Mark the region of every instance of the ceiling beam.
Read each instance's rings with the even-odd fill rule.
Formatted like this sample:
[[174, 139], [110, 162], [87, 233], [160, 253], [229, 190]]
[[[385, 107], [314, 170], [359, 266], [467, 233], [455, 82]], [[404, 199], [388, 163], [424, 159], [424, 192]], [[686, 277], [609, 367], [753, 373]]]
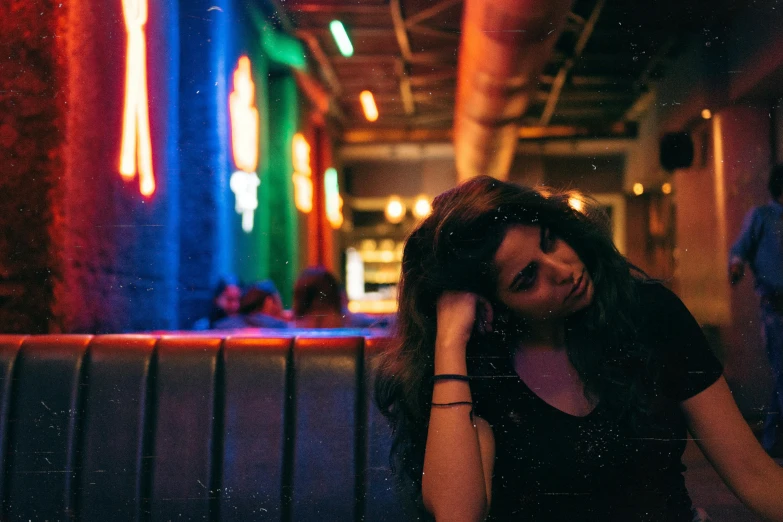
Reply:
[[363, 5], [359, 3], [341, 3], [327, 4], [314, 3], [310, 4], [296, 4], [292, 9], [298, 13], [329, 14], [375, 15], [385, 15], [388, 13], [387, 8], [383, 5]]
[[[610, 90], [592, 91], [569, 90], [560, 93], [560, 100], [567, 102], [611, 102], [615, 101], [620, 102], [633, 102], [639, 94], [629, 91], [614, 91]], [[537, 101], [545, 101], [549, 99], [550, 91], [541, 90], [536, 92], [534, 96]]]
[[406, 21], [406, 25], [409, 27], [413, 26], [438, 14], [443, 11], [448, 9], [456, 5], [461, 4], [463, 0], [442, 0], [442, 1], [411, 16]]
[[452, 138], [452, 133], [451, 129], [410, 129], [402, 128], [380, 129], [376, 128], [370, 129], [355, 128], [345, 130], [342, 135], [341, 140], [344, 143], [354, 144], [363, 143], [415, 142], [451, 142]]
[[[456, 52], [412, 52], [409, 63], [417, 65], [456, 65], [457, 59]], [[379, 62], [386, 63], [398, 59], [394, 56], [389, 54], [368, 54], [364, 55], [356, 54], [349, 58], [338, 56], [331, 57], [335, 64], [375, 64]]]
[[456, 31], [451, 31], [429, 27], [430, 26], [418, 25], [408, 26], [408, 31], [411, 33], [440, 38], [451, 41], [459, 41], [460, 37], [460, 33]]
[[396, 71], [399, 78], [401, 99], [402, 101], [404, 110], [407, 115], [411, 115], [416, 113], [414, 96], [412, 90], [406, 64], [403, 60], [399, 60], [396, 64]]
[[[599, 137], [612, 138], [632, 138], [636, 136], [636, 126], [632, 124], [608, 124], [603, 126], [561, 125], [550, 125], [545, 127], [536, 125], [523, 126], [519, 128], [518, 137], [522, 142], [526, 141], [568, 139], [594, 139]], [[399, 128], [349, 128], [344, 131], [341, 138], [343, 144], [371, 144], [408, 142], [412, 143], [433, 142], [452, 142], [452, 129], [421, 129]]]
[[574, 48], [572, 57], [567, 60], [560, 69], [554, 80], [550, 94], [540, 120], [540, 124], [544, 126], [549, 124], [554, 113], [562, 89], [571, 69], [581, 55], [587, 43], [603, 8], [605, 4], [605, 0], [598, 0], [594, 6], [590, 16], [586, 22], [578, 40]]
[[[589, 75], [571, 75], [569, 83], [574, 86], [591, 87], [622, 86], [631, 87], [634, 81], [625, 76]], [[539, 76], [540, 83], [547, 85], [552, 85], [556, 76], [546, 75]]]
[[[389, 38], [392, 33], [391, 29], [387, 27], [351, 27], [348, 31], [351, 39], [384, 38]], [[298, 27], [298, 31], [305, 31], [323, 38], [332, 38], [331, 32], [327, 27], [307, 25]]]
[[413, 87], [424, 87], [429, 86], [434, 83], [438, 83], [448, 81], [455, 81], [457, 73], [456, 70], [450, 70], [448, 71], [435, 72], [429, 73], [417, 74], [410, 77], [410, 82]]
[[657, 66], [665, 61], [666, 57], [676, 42], [676, 38], [672, 36], [667, 39], [656, 52], [656, 54], [650, 59], [645, 68], [634, 83], [634, 87], [636, 90], [640, 90], [646, 87], [653, 72]]
[[402, 11], [401, 0], [390, 0], [390, 10], [394, 28], [394, 32], [401, 52], [402, 60], [397, 60], [395, 67], [399, 80], [401, 97], [405, 113], [409, 115], [415, 114], [415, 107], [409, 78], [407, 65], [412, 58], [412, 54], [405, 24], [404, 16]]
[[339, 95], [342, 91], [339, 79], [329, 58], [320, 46], [317, 38], [309, 32], [303, 31], [297, 31], [296, 36], [304, 41], [313, 57], [319, 65], [323, 76], [330, 89], [334, 95]]

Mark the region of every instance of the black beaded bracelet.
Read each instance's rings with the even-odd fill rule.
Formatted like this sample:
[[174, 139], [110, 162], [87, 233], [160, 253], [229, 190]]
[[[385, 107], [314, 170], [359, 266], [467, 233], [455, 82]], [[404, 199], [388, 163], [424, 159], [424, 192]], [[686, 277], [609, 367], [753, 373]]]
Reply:
[[456, 374], [438, 374], [440, 375], [435, 375], [430, 379], [433, 383], [438, 381], [449, 380], [454, 380], [458, 381], [469, 382], [470, 378], [466, 375]]

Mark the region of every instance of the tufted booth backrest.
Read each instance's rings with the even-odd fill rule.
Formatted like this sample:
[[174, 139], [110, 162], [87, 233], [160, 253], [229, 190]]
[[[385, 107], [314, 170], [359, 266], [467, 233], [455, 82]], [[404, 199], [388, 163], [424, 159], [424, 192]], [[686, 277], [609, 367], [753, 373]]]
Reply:
[[103, 336], [0, 336], [0, 476], [1, 520], [159, 521], [180, 520], [235, 521], [258, 520], [309, 521], [394, 521], [418, 519], [406, 498], [398, 494], [388, 464], [390, 429], [371, 401], [374, 356], [386, 340], [381, 338], [318, 336], [310, 335], [298, 337], [240, 337], [107, 335]]

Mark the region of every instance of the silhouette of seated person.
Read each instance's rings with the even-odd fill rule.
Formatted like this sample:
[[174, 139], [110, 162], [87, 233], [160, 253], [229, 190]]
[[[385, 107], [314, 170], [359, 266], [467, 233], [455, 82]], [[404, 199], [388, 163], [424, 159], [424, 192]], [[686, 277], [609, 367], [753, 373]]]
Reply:
[[217, 323], [228, 318], [235, 317], [239, 313], [240, 309], [241, 290], [237, 279], [232, 276], [228, 276], [220, 280], [215, 287], [211, 304], [211, 308], [207, 317], [204, 317], [196, 321], [193, 326], [193, 330], [206, 330], [215, 328]]
[[300, 275], [295, 283], [293, 304], [294, 324], [297, 328], [338, 328], [348, 326], [343, 313], [341, 293], [341, 287], [335, 276], [322, 266], [306, 268]]
[[289, 323], [268, 313], [279, 313], [282, 307], [278, 306], [274, 294], [258, 286], [254, 285], [247, 290], [240, 300], [239, 315], [226, 318], [216, 323], [215, 328], [220, 329], [265, 328], [287, 328]]
[[272, 280], [267, 279], [253, 284], [251, 288], [256, 288], [267, 292], [271, 295], [264, 303], [261, 313], [284, 321], [288, 321], [292, 319], [292, 311], [284, 309], [280, 293], [278, 289]]

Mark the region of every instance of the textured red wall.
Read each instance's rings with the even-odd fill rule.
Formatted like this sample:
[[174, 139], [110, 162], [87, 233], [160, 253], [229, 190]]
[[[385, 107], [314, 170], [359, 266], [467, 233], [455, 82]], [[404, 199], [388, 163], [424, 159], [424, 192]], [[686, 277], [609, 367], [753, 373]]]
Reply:
[[56, 330], [62, 319], [61, 315], [52, 312], [53, 288], [61, 274], [58, 258], [61, 242], [62, 210], [60, 206], [66, 129], [67, 91], [67, 63], [65, 46], [68, 6], [60, 0], [6, 0], [0, 3], [0, 163], [2, 170], [0, 177], [0, 332], [44, 332], [50, 329]]

